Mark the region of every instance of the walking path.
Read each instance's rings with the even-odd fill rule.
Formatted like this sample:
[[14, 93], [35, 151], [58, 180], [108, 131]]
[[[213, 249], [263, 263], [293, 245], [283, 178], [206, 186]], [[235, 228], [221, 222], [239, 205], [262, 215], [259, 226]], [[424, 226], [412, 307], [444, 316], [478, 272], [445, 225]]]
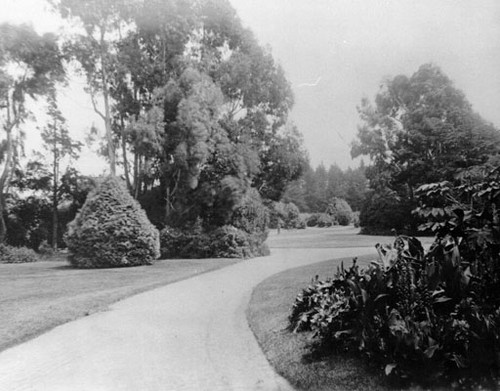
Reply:
[[265, 278], [284, 270], [329, 259], [374, 253], [374, 247], [357, 248], [285, 249], [273, 249], [271, 256], [244, 261], [235, 265], [137, 295], [117, 303], [107, 311], [89, 316], [58, 327], [35, 339], [0, 353], [0, 391], [33, 390], [41, 391], [78, 390], [131, 390], [135, 391], [150, 390], [292, 390], [287, 382], [273, 371], [260, 349], [246, 321], [245, 311], [253, 288]]

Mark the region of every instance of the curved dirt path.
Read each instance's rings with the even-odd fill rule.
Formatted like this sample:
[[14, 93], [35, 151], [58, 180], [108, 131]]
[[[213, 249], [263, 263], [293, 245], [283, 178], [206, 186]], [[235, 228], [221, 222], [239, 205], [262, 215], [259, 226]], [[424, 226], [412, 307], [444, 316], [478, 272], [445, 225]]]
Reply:
[[371, 246], [354, 248], [286, 249], [274, 248], [271, 256], [244, 261], [235, 265], [137, 295], [112, 305], [109, 310], [58, 327], [36, 339], [0, 353], [0, 390], [10, 391], [21, 390], [134, 390], [292, 390], [286, 381], [274, 373], [260, 349], [246, 321], [245, 312], [253, 288], [266, 277], [287, 269], [334, 258], [374, 253]]

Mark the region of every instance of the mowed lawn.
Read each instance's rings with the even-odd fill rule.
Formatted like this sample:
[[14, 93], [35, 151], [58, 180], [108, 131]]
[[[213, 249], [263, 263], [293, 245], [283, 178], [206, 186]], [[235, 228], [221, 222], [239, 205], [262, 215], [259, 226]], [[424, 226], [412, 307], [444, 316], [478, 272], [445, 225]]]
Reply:
[[30, 339], [56, 326], [107, 308], [111, 304], [132, 295], [199, 274], [224, 267], [240, 261], [235, 259], [203, 259], [199, 260], [161, 260], [150, 266], [108, 269], [73, 269], [64, 260], [52, 261], [43, 261], [27, 264], [0, 264], [0, 351]]

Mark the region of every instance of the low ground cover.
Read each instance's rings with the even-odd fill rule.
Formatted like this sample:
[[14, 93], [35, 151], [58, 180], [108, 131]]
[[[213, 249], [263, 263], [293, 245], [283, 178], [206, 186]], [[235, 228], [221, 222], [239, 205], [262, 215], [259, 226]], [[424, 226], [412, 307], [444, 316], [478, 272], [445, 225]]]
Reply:
[[69, 266], [59, 258], [53, 257], [60, 260], [46, 260], [34, 263], [16, 264], [0, 264], [0, 312], [1, 316], [0, 337], [0, 351], [23, 342], [66, 322], [106, 309], [112, 303], [138, 293], [236, 263], [236, 259], [169, 260], [157, 261], [153, 266], [141, 266], [133, 268], [95, 269], [76, 269]]

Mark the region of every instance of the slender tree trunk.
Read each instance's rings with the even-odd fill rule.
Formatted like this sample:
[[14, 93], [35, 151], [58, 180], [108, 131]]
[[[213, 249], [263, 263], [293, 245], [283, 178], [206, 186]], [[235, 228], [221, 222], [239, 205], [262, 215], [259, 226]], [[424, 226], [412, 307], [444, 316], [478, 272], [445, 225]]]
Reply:
[[[55, 252], [58, 247], [58, 197], [57, 193], [58, 185], [58, 160], [55, 137], [54, 138], [53, 161], [53, 179], [52, 210], [52, 224], [53, 228], [52, 241], [52, 247]], [[56, 129], [55, 124], [53, 129]]]
[[126, 183], [127, 187], [130, 193], [132, 191], [132, 187], [130, 181], [129, 165], [128, 163], [126, 147], [126, 141], [124, 131], [124, 123], [123, 116], [120, 117], [121, 125], [121, 138], [122, 150], [124, 167], [124, 171]]
[[139, 170], [139, 158], [138, 153], [135, 153], [134, 160], [134, 198], [137, 199], [139, 194], [140, 185]]
[[111, 175], [114, 176], [116, 175], [116, 159], [112, 133], [110, 106], [109, 99], [108, 82], [106, 65], [107, 65], [106, 57], [106, 53], [104, 43], [104, 28], [101, 28], [101, 62], [102, 84], [102, 89], [104, 101], [104, 117], [105, 123], [106, 137], [107, 141]]
[[169, 186], [167, 182], [166, 189], [166, 193], [165, 198], [166, 202], [165, 213], [165, 223], [167, 223], [171, 214], [171, 206], [170, 202], [171, 192]]
[[5, 203], [5, 191], [10, 173], [13, 154], [12, 135], [11, 133], [13, 126], [10, 126], [10, 128], [6, 129], [6, 133], [7, 137], [6, 141], [7, 153], [4, 169], [0, 178], [0, 243], [4, 243], [6, 238], [7, 230], [6, 224], [4, 219]]

